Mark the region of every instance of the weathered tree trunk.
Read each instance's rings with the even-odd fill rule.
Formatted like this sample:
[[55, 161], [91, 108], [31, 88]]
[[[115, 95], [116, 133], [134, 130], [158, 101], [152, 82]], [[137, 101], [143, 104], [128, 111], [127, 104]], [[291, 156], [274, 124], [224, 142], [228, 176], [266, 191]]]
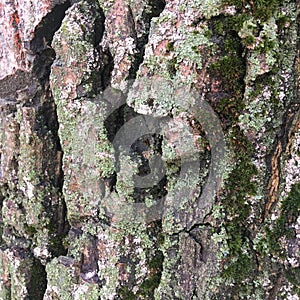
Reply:
[[0, 99], [1, 128], [0, 161], [1, 244], [0, 253], [0, 299], [104, 299], [299, 299], [300, 293], [300, 92], [299, 1], [257, 0], [111, 0], [51, 0], [33, 1], [1, 0]]

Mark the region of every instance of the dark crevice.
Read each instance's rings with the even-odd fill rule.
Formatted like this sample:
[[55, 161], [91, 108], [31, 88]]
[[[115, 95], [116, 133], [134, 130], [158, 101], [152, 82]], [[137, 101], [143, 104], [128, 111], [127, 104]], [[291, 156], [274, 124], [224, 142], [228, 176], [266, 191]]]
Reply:
[[300, 106], [298, 103], [290, 103], [287, 107], [283, 116], [282, 121], [282, 127], [281, 129], [277, 140], [279, 140], [282, 142], [282, 146], [283, 152], [285, 151], [289, 141], [291, 131], [294, 129], [295, 121], [298, 117], [297, 114], [299, 112]]
[[104, 28], [105, 16], [103, 10], [99, 7], [97, 10], [98, 14], [99, 12], [99, 16], [100, 17], [96, 18], [94, 25], [94, 46], [95, 48], [98, 47], [100, 42], [101, 42], [104, 32]]
[[[67, 233], [69, 228], [69, 225], [66, 218], [67, 212], [66, 204], [63, 200], [62, 195], [63, 182], [64, 178], [62, 167], [62, 160], [63, 154], [58, 135], [58, 129], [59, 125], [57, 119], [55, 103], [50, 94], [48, 100], [37, 108], [37, 117], [35, 125], [35, 131], [42, 141], [44, 139], [43, 148], [43, 173], [47, 174], [42, 181], [41, 189], [47, 189], [49, 185], [54, 188], [54, 193], [47, 196], [46, 195], [43, 203], [45, 210], [52, 216], [49, 225], [49, 233], [52, 237], [49, 241], [51, 254], [55, 257], [66, 254], [66, 250], [63, 245], [63, 239]], [[46, 135], [50, 140], [50, 144], [53, 144], [53, 149], [49, 149], [49, 145], [45, 139]]]
[[135, 112], [133, 108], [130, 107], [126, 104], [124, 104], [117, 109], [113, 111], [113, 113], [108, 116], [104, 123], [105, 127], [107, 131], [107, 136], [110, 142], [113, 142], [115, 137], [117, 133], [124, 124], [133, 118], [139, 115], [139, 114]]
[[151, 223], [147, 230], [147, 234], [150, 238], [158, 236], [153, 240], [154, 244], [150, 252], [147, 252], [146, 259], [146, 263], [150, 271], [149, 273], [139, 285], [139, 290], [132, 292], [136, 285], [136, 277], [138, 273], [137, 266], [139, 265], [140, 259], [135, 256], [135, 252], [136, 246], [134, 243], [132, 246], [132, 250], [119, 258], [118, 262], [127, 266], [130, 267], [130, 272], [126, 280], [122, 282], [120, 287], [118, 290], [118, 295], [113, 299], [154, 299], [155, 289], [160, 286], [163, 269], [164, 257], [163, 253], [160, 249], [160, 246], [163, 242], [163, 236], [161, 231], [162, 225], [162, 221], [157, 221]]
[[[109, 51], [103, 52], [103, 51], [100, 45], [101, 41], [103, 37], [105, 25], [105, 16], [103, 10], [97, 5], [96, 10], [97, 17], [95, 19], [93, 29], [93, 41], [94, 51], [98, 54], [99, 60], [96, 65], [93, 69], [89, 81], [92, 86], [93, 95], [98, 94], [104, 90], [108, 85], [110, 83], [111, 75], [113, 68], [113, 59]], [[79, 85], [77, 88], [77, 95], [80, 97], [84, 95], [81, 90], [83, 88]]]
[[[202, 227], [210, 228], [214, 227], [209, 223], [197, 223], [195, 224], [190, 228], [187, 230], [185, 231], [190, 234], [192, 234], [190, 233]], [[205, 215], [204, 220], [206, 217]]]
[[[80, 264], [80, 276], [82, 280], [91, 284], [95, 284], [102, 285], [103, 282], [101, 282], [99, 277], [98, 276], [99, 269], [97, 261], [98, 254], [97, 253], [97, 243], [96, 238], [91, 235], [88, 235], [90, 241], [86, 246], [86, 253], [81, 253]], [[89, 275], [93, 273], [93, 276]]]
[[[200, 249], [200, 253], [201, 261], [206, 262], [207, 258], [207, 252], [206, 237], [205, 239], [206, 234], [203, 234], [205, 230], [206, 231], [210, 231], [212, 227], [212, 225], [207, 223], [205, 224], [198, 225], [196, 226], [194, 225], [192, 229], [188, 231], [189, 236], [195, 243], [199, 245]], [[206, 228], [203, 227], [205, 226]]]
[[197, 299], [198, 294], [197, 293], [197, 288], [195, 287], [193, 291], [192, 296], [193, 298]]
[[35, 32], [34, 37], [30, 43], [30, 51], [34, 54], [38, 54], [47, 48], [50, 47], [54, 34], [60, 27], [66, 11], [70, 6], [70, 0], [63, 3], [54, 7], [42, 20], [36, 28]]
[[[157, 155], [162, 155], [162, 136], [157, 134], [149, 134], [142, 136], [138, 139], [131, 145], [130, 154], [133, 160], [137, 161], [138, 167], [138, 172], [137, 176], [141, 178], [145, 176], [158, 171], [159, 166], [155, 165], [151, 167], [149, 159], [146, 154], [154, 150]], [[156, 184], [152, 186], [147, 188], [135, 187], [133, 197], [135, 200], [135, 202], [144, 202], [147, 197], [151, 196], [155, 199], [162, 199], [167, 193], [166, 187], [167, 183], [167, 177], [163, 175], [163, 178]]]
[[245, 90], [245, 84], [244, 80], [246, 75], [246, 49], [242, 42], [242, 41], [238, 34], [239, 29], [237, 24], [239, 20], [234, 17], [230, 17], [221, 15], [214, 17], [209, 21], [208, 26], [212, 33], [211, 41], [218, 47], [218, 60], [210, 64], [209, 69], [210, 75], [221, 83], [220, 87], [217, 93], [208, 92], [206, 97], [214, 110], [220, 118], [223, 128], [227, 129], [236, 124], [238, 120], [238, 117], [245, 107], [243, 98]]
[[[162, 136], [158, 134], [148, 134], [141, 136], [130, 145], [126, 144], [127, 140], [124, 136], [124, 141], [116, 141], [122, 143], [118, 146], [124, 146], [131, 158], [133, 162], [137, 163], [139, 171], [138, 176], [142, 177], [159, 170], [153, 169], [150, 169], [150, 162], [147, 154], [154, 150], [157, 155], [161, 156], [162, 154], [161, 147], [162, 149]], [[117, 133], [122, 127], [124, 124], [137, 117], [143, 117], [143, 115], [137, 113], [130, 107], [126, 103], [113, 112], [106, 120], [104, 124], [107, 131], [107, 135], [110, 142], [113, 142]], [[162, 199], [167, 193], [166, 187], [167, 183], [166, 175], [157, 183], [157, 184], [147, 188], [135, 187], [134, 192], [132, 196], [135, 202], [144, 202], [146, 198], [150, 196], [156, 199]], [[120, 149], [115, 149], [116, 166], [115, 164], [116, 173], [120, 172], [120, 157], [119, 159]], [[116, 184], [116, 177], [115, 179], [112, 183]], [[157, 166], [154, 163], [154, 168]]]
[[47, 274], [45, 268], [38, 259], [34, 258], [33, 259], [33, 265], [31, 270], [30, 279], [28, 287], [29, 299], [43, 300], [44, 296], [47, 286]]
[[112, 55], [110, 51], [108, 49], [101, 53], [102, 63], [103, 64], [101, 72], [101, 82], [100, 80], [102, 90], [104, 90], [110, 85], [112, 74], [112, 72], [114, 68], [114, 60]]
[[[106, 119], [104, 123], [107, 133], [107, 138], [112, 144], [117, 133], [124, 124], [129, 120], [137, 115], [138, 114], [134, 112], [133, 108], [129, 107], [127, 104], [123, 104], [117, 109], [112, 112]], [[118, 173], [120, 167], [119, 164], [119, 158], [118, 151], [116, 151], [115, 154], [116, 161], [115, 170], [116, 170], [113, 175], [109, 180], [110, 188], [111, 191], [115, 190], [116, 183], [117, 179], [117, 171]], [[122, 103], [126, 101], [124, 101], [124, 97], [122, 94], [121, 96], [123, 99]]]
[[[147, 45], [150, 26], [150, 22], [153, 17], [157, 17], [163, 10], [166, 4], [164, 0], [153, 0], [149, 5], [149, 10], [143, 14], [142, 18], [146, 25], [146, 30], [142, 37], [137, 40], [138, 55], [135, 56], [133, 64], [129, 72], [128, 79], [133, 79], [136, 77], [136, 73], [143, 60], [145, 49], [146, 43]], [[123, 105], [112, 113], [105, 121], [105, 125], [107, 132], [108, 139], [112, 142], [119, 129], [127, 122], [138, 115], [132, 108], [126, 105]], [[95, 49], [97, 49], [101, 55], [102, 60], [101, 77], [101, 86], [103, 91], [108, 87], [111, 81], [112, 72], [114, 67], [114, 59], [108, 49], [104, 53], [100, 47]], [[145, 197], [150, 192], [143, 189], [135, 189], [134, 196], [138, 202], [144, 201]], [[166, 184], [166, 178], [163, 178], [158, 185], [159, 186], [154, 187], [153, 193], [158, 195], [160, 190], [164, 192], [158, 197], [163, 197], [166, 193], [164, 187]], [[140, 173], [143, 173], [142, 169], [149, 171], [149, 162], [142, 158], [143, 162], [140, 168]], [[111, 190], [113, 190], [116, 183], [116, 173], [112, 177], [110, 181]], [[116, 154], [116, 172], [119, 170], [119, 161], [118, 154]], [[135, 16], [131, 16], [133, 21]], [[104, 28], [104, 23], [102, 25]], [[132, 14], [131, 9], [130, 12]]]
[[100, 45], [105, 31], [105, 16], [103, 11], [100, 6], [98, 10], [100, 17], [95, 20], [94, 31], [95, 34], [94, 39], [94, 49], [98, 52], [100, 59], [101, 63], [100, 70], [98, 73], [98, 79], [94, 80], [94, 84], [99, 84], [95, 90], [96, 94], [105, 90], [109, 86], [111, 82], [112, 72], [114, 68], [114, 59], [108, 47], [105, 49]]
[[[42, 20], [35, 30], [34, 37], [27, 47], [28, 53], [34, 57], [32, 69], [33, 76], [38, 80], [40, 86], [36, 88], [32, 103], [27, 105], [34, 105], [37, 109], [37, 119], [35, 131], [42, 139], [50, 133], [50, 137], [51, 141], [54, 145], [54, 149], [50, 150], [45, 139], [46, 146], [44, 150], [47, 157], [49, 154], [49, 161], [45, 158], [43, 169], [45, 173], [53, 174], [49, 178], [51, 184], [56, 190], [55, 194], [48, 199], [45, 199], [45, 210], [52, 215], [49, 227], [49, 233], [51, 237], [49, 241], [50, 250], [53, 257], [66, 254], [66, 250], [63, 245], [63, 240], [69, 229], [69, 225], [67, 219], [67, 209], [66, 204], [62, 196], [63, 182], [64, 175], [62, 168], [62, 160], [63, 154], [58, 132], [59, 125], [57, 116], [56, 107], [54, 100], [51, 94], [49, 83], [49, 78], [52, 64], [56, 55], [54, 50], [51, 45], [55, 32], [59, 29], [64, 18], [66, 11], [71, 5], [71, 1], [67, 1], [54, 7]], [[46, 273], [40, 272], [46, 280]], [[32, 286], [32, 288], [38, 288], [38, 286]]]
[[55, 51], [51, 48], [51, 44], [54, 34], [60, 27], [66, 11], [70, 6], [70, 1], [67, 1], [62, 4], [56, 6], [44, 17], [40, 23], [36, 28], [33, 40], [30, 43], [28, 49], [31, 54], [35, 56], [33, 64], [33, 72], [38, 79], [43, 83], [49, 79], [50, 71], [51, 66], [55, 58]]
[[150, 0], [149, 3], [150, 9], [144, 10], [144, 12], [142, 16], [142, 18], [146, 25], [146, 30], [144, 34], [137, 40], [137, 45], [138, 53], [135, 57], [135, 59], [131, 68], [129, 71], [129, 74], [128, 79], [135, 79], [136, 77], [136, 73], [139, 67], [143, 61], [145, 52], [145, 47], [148, 42], [149, 37], [150, 25], [151, 20], [153, 17], [157, 17], [161, 14], [165, 7], [166, 3], [164, 0]]
[[[3, 203], [7, 195], [7, 193], [9, 189], [7, 183], [3, 185], [0, 182], [0, 244], [4, 243], [3, 242], [2, 234], [3, 232], [3, 227], [4, 223], [3, 222], [3, 218], [2, 213]], [[1, 176], [0, 179], [1, 181]], [[1, 168], [1, 164], [0, 166]]]
[[[22, 299], [29, 299], [42, 300], [47, 287], [47, 276], [45, 268], [38, 259], [34, 257], [26, 250], [15, 245], [13, 245], [11, 249], [2, 246], [0, 251], [5, 253], [7, 249], [12, 256], [19, 261], [23, 261], [20, 266], [13, 266], [17, 272], [22, 272], [17, 276], [21, 278], [24, 276], [25, 282], [17, 282], [11, 285], [12, 277], [15, 275], [10, 267], [11, 262], [4, 260], [4, 264], [3, 275], [5, 278], [1, 286], [5, 292], [1, 294], [6, 297], [4, 299], [15, 299], [17, 295], [22, 295], [14, 290], [14, 285], [19, 283], [21, 288], [24, 283], [25, 293], [25, 297]], [[13, 294], [15, 296], [12, 298]]]

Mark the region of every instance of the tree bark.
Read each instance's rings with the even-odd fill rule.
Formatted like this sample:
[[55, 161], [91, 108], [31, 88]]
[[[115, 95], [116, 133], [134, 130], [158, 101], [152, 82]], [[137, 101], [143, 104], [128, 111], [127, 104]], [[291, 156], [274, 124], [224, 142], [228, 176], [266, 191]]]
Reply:
[[260, 0], [256, 1], [232, 0], [111, 0], [56, 0], [28, 1], [0, 0], [1, 35], [0, 70], [0, 200], [1, 206], [0, 299], [104, 299], [300, 299], [300, 120], [299, 116], [300, 92], [299, 1]]

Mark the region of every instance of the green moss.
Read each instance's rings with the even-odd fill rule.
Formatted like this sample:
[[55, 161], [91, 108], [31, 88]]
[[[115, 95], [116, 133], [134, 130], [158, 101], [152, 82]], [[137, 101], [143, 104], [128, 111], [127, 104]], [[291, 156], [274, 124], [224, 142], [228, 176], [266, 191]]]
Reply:
[[[244, 74], [243, 70], [244, 68], [243, 63], [239, 57], [235, 56], [229, 56], [230, 54], [227, 55], [223, 57], [217, 62], [211, 65], [210, 67], [212, 71], [215, 71], [223, 77], [226, 87], [231, 90], [237, 92], [241, 92], [238, 90], [240, 90], [239, 86], [241, 78]], [[231, 54], [235, 54], [237, 53], [233, 53]]]
[[[223, 124], [232, 125], [237, 122], [238, 116], [244, 107], [243, 99], [244, 89], [244, 81], [243, 81], [246, 71], [245, 59], [242, 56], [242, 45], [240, 40], [236, 33], [231, 30], [224, 36], [223, 47], [223, 54], [217, 62], [210, 64], [210, 72], [212, 73], [212, 77], [220, 78], [224, 87], [224, 94], [227, 96], [222, 98], [217, 102], [215, 109], [218, 114], [223, 117]], [[220, 18], [224, 21], [223, 23], [226, 31], [227, 25], [223, 18]]]
[[37, 234], [37, 229], [35, 227], [25, 224], [24, 227], [26, 233], [31, 236], [35, 234], [36, 232]]
[[137, 299], [137, 296], [127, 287], [122, 287], [119, 291], [119, 295], [120, 299], [127, 300], [132, 300]]
[[254, 44], [255, 40], [255, 37], [253, 36], [248, 36], [243, 39], [243, 43], [245, 46], [249, 46], [253, 44]]
[[223, 274], [224, 278], [228, 279], [232, 279], [233, 278], [235, 282], [240, 282], [246, 278], [252, 273], [251, 270], [253, 266], [251, 258], [247, 255], [245, 254], [241, 254], [243, 255], [238, 256], [236, 261], [232, 263], [224, 270]]
[[29, 285], [28, 283], [28, 288], [31, 300], [32, 299], [42, 299], [47, 286], [45, 267], [41, 264], [39, 260], [35, 259], [33, 259], [33, 264], [31, 269], [30, 280]]
[[48, 288], [53, 288], [53, 294], [57, 296], [59, 300], [60, 299], [70, 300], [74, 299], [74, 289], [78, 279], [73, 273], [75, 271], [59, 263], [58, 259], [54, 258], [51, 262], [47, 264], [46, 269], [47, 274]]
[[140, 286], [139, 295], [144, 296], [144, 297], [153, 295], [155, 289], [159, 286], [161, 277], [161, 274], [155, 274], [150, 278], [146, 279]]
[[293, 185], [290, 192], [288, 197], [287, 198], [282, 204], [282, 210], [281, 217], [284, 218], [291, 223], [295, 222], [298, 216], [299, 216], [300, 204], [300, 183], [298, 183]]
[[277, 22], [278, 30], [279, 32], [283, 31], [287, 24], [291, 21], [289, 17], [284, 15], [282, 16], [281, 16], [278, 18], [276, 22]]
[[167, 52], [171, 52], [174, 51], [174, 42], [168, 42], [167, 46], [166, 47]]
[[[244, 66], [243, 62], [240, 58], [236, 56], [236, 53], [229, 53], [228, 55], [224, 56], [217, 62], [211, 65], [210, 68], [212, 71], [216, 71], [221, 76], [224, 78], [224, 82], [227, 88], [231, 90], [237, 92], [235, 93], [239, 92], [240, 88], [241, 79], [244, 74]], [[236, 47], [235, 42], [236, 44], [236, 40], [232, 39], [228, 39], [225, 41], [225, 47], [226, 45], [229, 49], [230, 45], [227, 46], [226, 43], [231, 43], [231, 47], [234, 48]], [[228, 56], [231, 54], [235, 54], [235, 56]]]
[[[245, 42], [238, 34], [242, 27], [245, 27], [246, 22], [250, 27], [250, 16], [244, 13], [234, 16], [226, 17], [222, 16], [215, 18], [212, 22], [210, 26], [213, 30], [213, 34], [218, 35], [222, 42], [222, 56], [214, 63], [210, 65], [210, 70], [213, 78], [219, 77], [222, 84], [225, 96], [219, 100], [215, 108], [217, 112], [221, 117], [226, 130], [229, 130], [228, 135], [233, 156], [232, 159], [237, 163], [229, 173], [227, 178], [224, 183], [224, 187], [221, 204], [225, 220], [222, 216], [222, 234], [215, 233], [214, 235], [218, 240], [218, 244], [220, 238], [223, 239], [221, 249], [225, 252], [221, 254], [222, 263], [225, 267], [221, 275], [222, 281], [229, 283], [234, 282], [237, 284], [232, 289], [234, 294], [242, 292], [246, 295], [249, 288], [248, 279], [254, 276], [253, 271], [255, 267], [254, 252], [249, 242], [250, 238], [250, 233], [247, 227], [247, 221], [251, 212], [251, 207], [247, 200], [252, 196], [256, 195], [257, 191], [257, 183], [254, 179], [258, 172], [252, 161], [252, 157], [254, 152], [253, 146], [245, 136], [242, 130], [238, 126], [239, 118], [245, 107], [245, 101], [244, 97], [245, 89], [246, 61], [244, 57], [244, 53], [246, 44], [253, 43], [255, 38], [252, 34], [246, 35]], [[251, 34], [253, 30], [251, 27]]]
[[257, 0], [252, 2], [253, 3], [252, 10], [253, 8], [253, 13], [257, 19], [264, 21], [265, 21], [272, 17], [276, 12], [279, 6], [280, 2], [279, 0]]
[[149, 263], [149, 267], [152, 269], [158, 269], [162, 268], [163, 260], [164, 259], [163, 255], [161, 251], [158, 251], [158, 252], [155, 257], [151, 259]]
[[140, 287], [138, 294], [145, 297], [153, 297], [155, 289], [159, 286], [161, 279], [161, 275], [163, 262], [164, 258], [162, 252], [158, 251], [156, 255], [152, 258], [148, 264], [148, 265], [151, 270], [152, 275], [148, 278], [144, 280]]
[[242, 283], [250, 276], [250, 271], [254, 268], [252, 256], [253, 252], [248, 243], [249, 236], [246, 221], [250, 214], [251, 209], [247, 201], [247, 197], [256, 194], [257, 185], [253, 178], [257, 174], [257, 170], [252, 162], [253, 148], [251, 144], [247, 139], [239, 128], [235, 125], [238, 121], [239, 116], [244, 107], [243, 97], [244, 93], [244, 88], [243, 79], [245, 75], [245, 66], [244, 59], [240, 56], [242, 47], [240, 39], [234, 34], [225, 36], [224, 46], [225, 54], [220, 60], [211, 66], [211, 71], [218, 74], [223, 79], [226, 90], [230, 93], [229, 97], [221, 99], [217, 105], [216, 110], [225, 120], [224, 125], [227, 121], [231, 127], [230, 137], [231, 147], [234, 152], [234, 161], [238, 162], [234, 169], [230, 173], [225, 183], [224, 197], [222, 201], [224, 212], [227, 217], [224, 224], [226, 234], [227, 252], [225, 261], [226, 269], [222, 272], [222, 277], [230, 281], [231, 280], [240, 284], [240, 290], [247, 289], [247, 284]]
[[[229, 187], [227, 197], [224, 203], [227, 208], [232, 214], [232, 215], [239, 216], [239, 218], [244, 219], [248, 216], [250, 209], [246, 203], [245, 205], [245, 196], [254, 195], [256, 191], [257, 183], [252, 180], [253, 176], [257, 174], [257, 169], [249, 159], [245, 157], [238, 155], [238, 159], [240, 159], [240, 163], [234, 168], [230, 175], [230, 178], [227, 183]], [[244, 209], [241, 211], [240, 209]]]
[[211, 26], [213, 27], [213, 32], [218, 35], [225, 36], [233, 32], [234, 32], [238, 33], [247, 21], [251, 18], [248, 14], [242, 13], [241, 14], [237, 14], [233, 16], [229, 16], [225, 17], [223, 16], [219, 16], [211, 20], [213, 21]]
[[257, 0], [253, 1], [243, 0], [225, 0], [224, 3], [226, 5], [232, 5], [236, 6], [237, 10], [240, 11], [246, 11], [246, 13], [255, 16], [258, 20], [265, 21], [272, 17], [276, 12], [277, 11], [280, 4], [280, 0]]
[[298, 268], [291, 268], [285, 271], [285, 275], [288, 281], [294, 286], [293, 291], [297, 293], [298, 296], [300, 296], [300, 267], [296, 267]]
[[59, 255], [64, 255], [66, 254], [66, 250], [64, 246], [64, 238], [66, 237], [66, 233], [65, 235], [58, 235], [54, 233], [55, 234], [52, 234], [50, 239], [49, 242], [50, 250], [53, 256], [56, 257], [61, 256]]
[[276, 254], [281, 256], [285, 254], [285, 252], [279, 242], [280, 238], [285, 237], [288, 239], [292, 239], [295, 238], [295, 232], [290, 225], [294, 224], [299, 216], [300, 204], [300, 183], [298, 183], [293, 185], [290, 192], [288, 196], [282, 203], [281, 208], [281, 212], [279, 217], [276, 221], [275, 227], [271, 230], [267, 230], [267, 235], [270, 246], [271, 251]]
[[189, 62], [190, 63], [195, 63], [199, 69], [202, 67], [202, 61], [201, 54], [199, 48], [199, 46], [203, 45], [207, 45], [209, 46], [213, 44], [209, 41], [211, 40], [205, 36], [205, 31], [203, 32], [194, 31], [192, 32], [184, 32], [186, 33], [186, 37], [182, 42], [178, 44], [174, 51], [174, 53], [177, 59], [177, 63], [185, 60]]
[[[229, 179], [226, 184], [227, 187], [226, 192], [226, 198], [222, 201], [227, 219], [224, 224], [227, 235], [226, 239], [227, 241], [229, 252], [226, 262], [228, 266], [223, 275], [227, 278], [230, 277], [235, 281], [239, 282], [247, 278], [249, 271], [253, 266], [250, 258], [252, 255], [252, 250], [250, 249], [248, 244], [249, 234], [246, 221], [250, 214], [250, 206], [246, 200], [247, 197], [254, 194], [256, 190], [256, 184], [252, 180], [253, 176], [257, 173], [256, 169], [247, 157], [238, 157], [241, 161], [231, 173]], [[244, 272], [240, 272], [240, 268], [246, 271]]]
[[[253, 17], [248, 17], [242, 21], [241, 27], [235, 29], [244, 47], [248, 47], [247, 52], [247, 71], [243, 79], [247, 86], [244, 96], [243, 110], [239, 117], [239, 124], [245, 133], [250, 131], [259, 132], [262, 130], [267, 131], [272, 128], [279, 126], [278, 122], [281, 118], [279, 114], [283, 107], [278, 98], [278, 65], [280, 62], [280, 53], [275, 18], [272, 17], [263, 23]], [[271, 140], [266, 134], [263, 138]], [[242, 50], [245, 54], [245, 49]]]

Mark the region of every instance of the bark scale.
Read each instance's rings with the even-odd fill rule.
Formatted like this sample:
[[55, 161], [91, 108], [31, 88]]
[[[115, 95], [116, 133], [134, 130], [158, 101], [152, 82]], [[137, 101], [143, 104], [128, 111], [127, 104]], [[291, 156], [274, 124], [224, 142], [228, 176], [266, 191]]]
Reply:
[[[16, 0], [1, 1], [0, 104], [1, 123], [0, 168], [1, 204], [0, 299], [278, 299], [299, 299], [300, 293], [300, 168], [299, 78], [300, 74], [299, 19], [299, 1], [187, 0], [183, 1], [143, 0], [24, 1], [22, 5]], [[152, 187], [136, 186], [136, 176], [147, 177], [153, 170], [150, 163], [159, 153], [166, 175]], [[127, 152], [120, 148], [134, 133], [121, 129], [135, 120], [147, 124], [148, 134], [138, 137]], [[196, 95], [192, 110], [176, 100], [172, 91], [181, 92], [187, 95], [193, 90]], [[185, 137], [194, 141], [198, 156], [184, 168], [182, 157], [189, 151]], [[218, 166], [214, 166], [221, 140], [212, 145], [212, 136], [221, 134], [224, 141], [225, 154]], [[136, 83], [143, 79], [157, 86], [151, 97]], [[211, 108], [221, 127], [220, 132], [209, 126], [215, 120], [209, 110], [205, 111], [210, 119], [196, 110], [204, 111], [204, 102]], [[159, 134], [152, 128], [154, 119], [168, 120], [164, 134]], [[222, 170], [222, 185], [213, 184], [207, 189], [211, 172], [218, 174]], [[199, 163], [199, 173], [195, 177], [194, 166]], [[159, 206], [159, 199], [165, 199], [164, 205]], [[176, 210], [168, 209], [178, 202]], [[188, 176], [181, 176], [183, 169]]]

